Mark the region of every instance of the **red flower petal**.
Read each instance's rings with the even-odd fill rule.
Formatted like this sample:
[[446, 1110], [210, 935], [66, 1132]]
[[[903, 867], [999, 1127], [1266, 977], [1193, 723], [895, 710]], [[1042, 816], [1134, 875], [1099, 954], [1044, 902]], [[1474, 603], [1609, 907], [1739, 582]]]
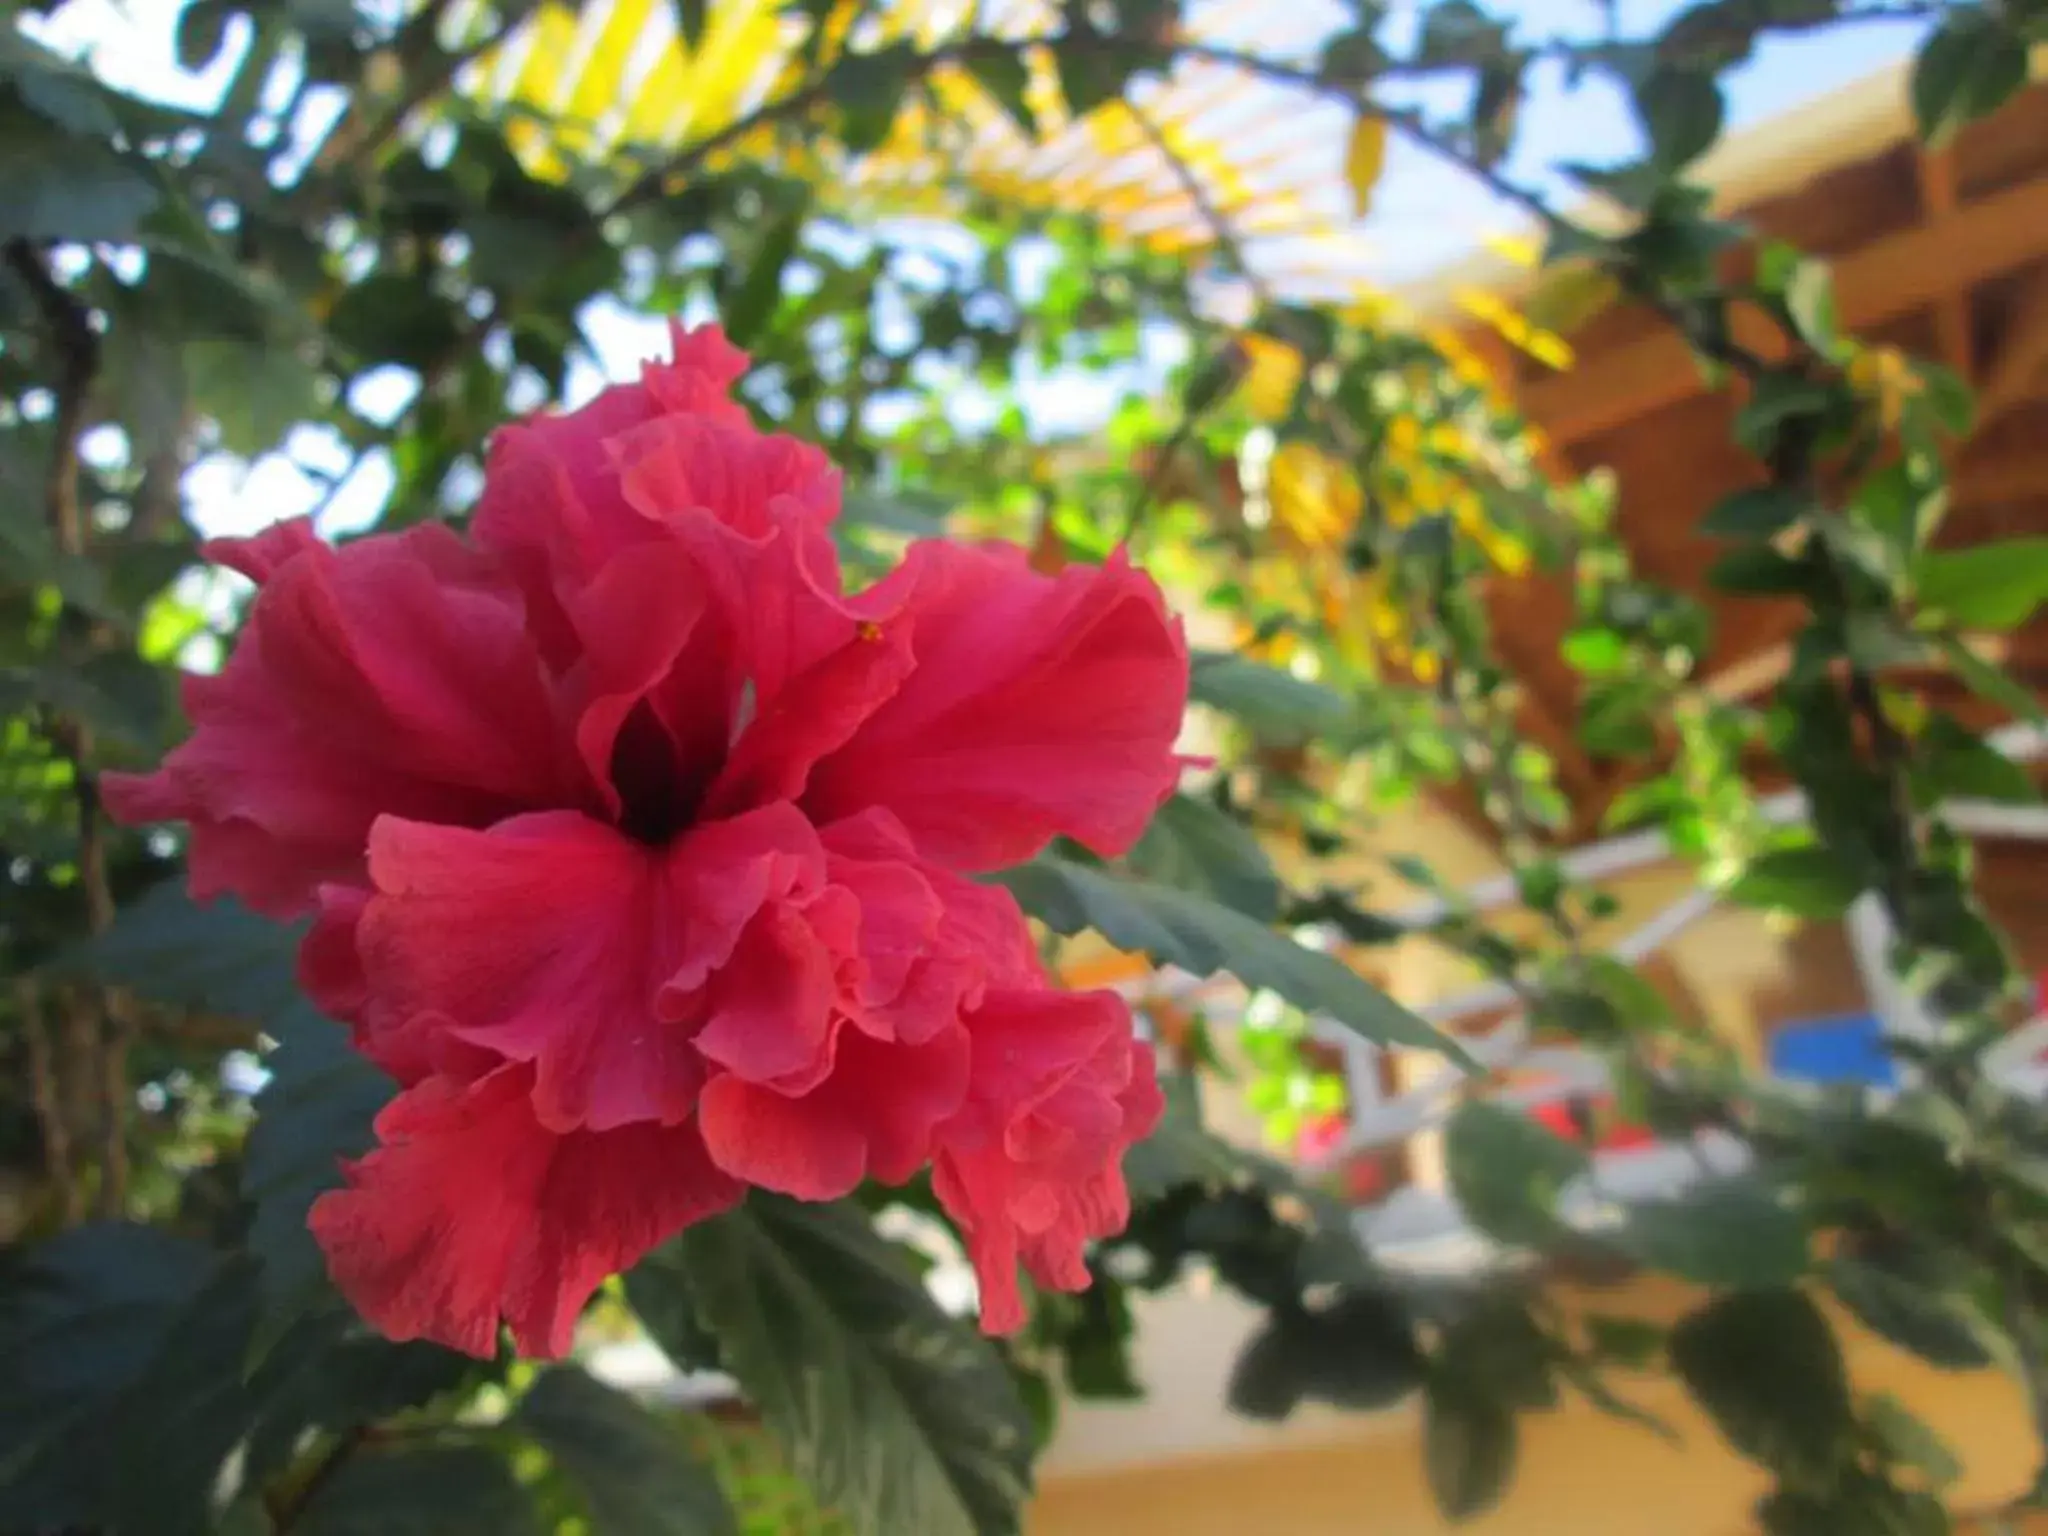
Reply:
[[710, 1164], [694, 1126], [636, 1125], [613, 1131], [552, 1134], [535, 1125], [530, 1105], [531, 1069], [509, 1066], [470, 1086], [435, 1077], [401, 1094], [377, 1118], [378, 1148], [346, 1169], [347, 1188], [320, 1197], [309, 1218], [337, 1284], [365, 1318], [391, 1339], [429, 1339], [482, 1358], [494, 1354], [501, 1316], [522, 1354], [557, 1357], [568, 1351], [575, 1321], [598, 1284], [686, 1226], [734, 1205], [742, 1187]]
[[1020, 1260], [1039, 1282], [1055, 1289], [1078, 1290], [1088, 1285], [1085, 1244], [1120, 1230], [1130, 1214], [1120, 1164], [1123, 1151], [1154, 1128], [1164, 1107], [1150, 1050], [1132, 1038], [1128, 1009], [1114, 993], [994, 991], [968, 1023], [973, 1052], [966, 1108], [938, 1132], [933, 1189], [962, 1232], [981, 1287], [982, 1327], [993, 1334], [1013, 1331], [1025, 1318], [1016, 1272]]
[[830, 1073], [812, 1090], [796, 1097], [725, 1074], [710, 1081], [701, 1100], [700, 1125], [712, 1158], [722, 1169], [745, 1182], [810, 1200], [837, 1199], [851, 1192], [865, 1176], [900, 1184], [929, 1159], [935, 1127], [958, 1107], [967, 1078], [969, 1047], [966, 1034], [957, 1024], [915, 1047], [876, 1041], [846, 1027], [838, 1030]]
[[587, 804], [591, 789], [566, 751], [548, 687], [524, 630], [518, 596], [446, 527], [429, 526], [336, 549], [307, 543], [276, 563], [252, 562], [266, 577], [234, 653], [219, 676], [187, 678], [185, 696], [195, 733], [151, 776], [109, 774], [103, 780], [110, 812], [127, 823], [176, 818], [192, 823], [192, 889], [201, 898], [231, 891], [268, 915], [293, 916], [308, 910], [322, 881], [363, 884], [363, 857], [370, 824], [382, 813], [459, 826], [480, 826], [523, 810]]
[[1062, 832], [1107, 855], [1131, 846], [1179, 776], [1173, 749], [1189, 686], [1187, 645], [1150, 579], [1119, 560], [1104, 568], [1071, 567], [1052, 578], [1033, 573], [1018, 548], [969, 548], [926, 541], [864, 601], [899, 611], [913, 624], [916, 670], [849, 742], [815, 768], [803, 804], [822, 823], [872, 807], [885, 807], [903, 821], [925, 857], [966, 871], [995, 868], [1027, 859]]
[[[377, 893], [360, 920], [358, 945], [373, 991], [412, 1036], [447, 1035], [536, 1068], [530, 1114], [551, 1131], [608, 1130], [639, 1121], [681, 1122], [690, 1114], [705, 1074], [687, 1030], [657, 1017], [656, 994], [682, 958], [691, 916], [676, 899], [667, 856], [626, 840], [608, 828], [570, 812], [514, 818], [485, 833], [384, 819], [373, 832], [370, 865]], [[385, 1050], [433, 1052], [430, 1039], [387, 1043]]]

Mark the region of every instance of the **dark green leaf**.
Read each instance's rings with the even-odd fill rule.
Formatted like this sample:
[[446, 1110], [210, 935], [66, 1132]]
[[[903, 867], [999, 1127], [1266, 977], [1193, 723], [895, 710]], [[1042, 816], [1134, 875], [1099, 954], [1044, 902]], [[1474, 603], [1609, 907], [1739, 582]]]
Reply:
[[1211, 897], [1264, 923], [1277, 918], [1282, 889], [1264, 850], [1249, 828], [1207, 801], [1177, 794], [1162, 806], [1128, 860], [1134, 873], [1160, 884]]
[[1810, 578], [1804, 562], [1785, 555], [1769, 545], [1758, 543], [1739, 546], [1720, 557], [1708, 571], [1708, 582], [1723, 591], [1739, 596], [1774, 596], [1802, 593], [1808, 585]]
[[1348, 719], [1352, 711], [1343, 697], [1327, 687], [1295, 678], [1287, 672], [1224, 653], [1197, 651], [1191, 659], [1190, 699], [1236, 717], [1256, 736], [1282, 745], [1308, 740], [1338, 727]]
[[1311, 1013], [1325, 1015], [1371, 1040], [1434, 1050], [1463, 1061], [1465, 1053], [1451, 1039], [1392, 1000], [1334, 957], [1306, 948], [1276, 930], [1200, 896], [1145, 883], [1048, 855], [996, 876], [1029, 912], [1063, 935], [1094, 929], [1118, 949], [1144, 954], [1202, 977], [1225, 971], [1252, 987], [1269, 989]]
[[1698, 531], [1707, 536], [1730, 539], [1753, 540], [1769, 538], [1800, 519], [1810, 510], [1805, 498], [1787, 487], [1768, 485], [1734, 492], [1717, 503], [1700, 522]]
[[708, 0], [671, 0], [679, 37], [685, 46], [693, 51], [702, 43], [707, 18]]
[[1513, 1416], [1503, 1404], [1487, 1399], [1461, 1385], [1432, 1383], [1426, 1397], [1424, 1436], [1425, 1471], [1437, 1507], [1447, 1519], [1459, 1522], [1474, 1518], [1496, 1505], [1506, 1491], [1515, 1464], [1517, 1437]]
[[1994, 111], [2026, 83], [2028, 63], [2025, 41], [1999, 18], [1976, 5], [1952, 10], [1923, 45], [1913, 64], [1910, 96], [1922, 140], [1932, 145], [1943, 143], [1965, 125]]
[[37, 243], [122, 241], [134, 238], [143, 220], [161, 199], [160, 187], [148, 172], [103, 146], [75, 140], [54, 133], [0, 136], [0, 240], [22, 239]]
[[887, 138], [919, 61], [915, 49], [907, 44], [891, 44], [871, 52], [846, 54], [832, 69], [828, 78], [829, 97], [840, 110], [843, 140], [850, 151], [859, 156], [872, 152]]
[[1021, 52], [1015, 48], [999, 46], [977, 51], [970, 61], [971, 73], [1027, 138], [1036, 135], [1035, 118], [1026, 98], [1029, 73]]
[[0, 1419], [0, 1530], [41, 1530], [98, 1524], [110, 1494], [105, 1463], [106, 1418], [123, 1391], [149, 1367], [190, 1300], [202, 1290], [215, 1262], [206, 1248], [155, 1229], [111, 1222], [75, 1228], [13, 1262], [0, 1296]]
[[1703, 155], [1720, 134], [1725, 110], [1720, 84], [1711, 73], [1689, 69], [1663, 68], [1649, 73], [1635, 101], [1657, 165], [1668, 172], [1678, 171]]
[[2004, 540], [1961, 549], [1927, 551], [1914, 562], [1912, 575], [1919, 607], [1959, 628], [2009, 630], [2023, 625], [2048, 598], [2048, 536]]
[[1833, 851], [1816, 843], [1770, 850], [1755, 858], [1726, 889], [1727, 898], [1740, 904], [1794, 913], [1800, 916], [1823, 919], [1840, 917], [1861, 892], [1862, 882], [1845, 867]]
[[1942, 1438], [1889, 1392], [1871, 1395], [1865, 1406], [1866, 1421], [1892, 1461], [1916, 1469], [1936, 1488], [1946, 1487], [1962, 1476], [1962, 1463]]
[[634, 1399], [599, 1382], [575, 1366], [558, 1366], [545, 1372], [522, 1401], [511, 1422], [541, 1443], [582, 1492], [595, 1536], [724, 1536], [736, 1530], [734, 1518], [715, 1477], [690, 1453], [678, 1434]]
[[540, 1529], [531, 1500], [500, 1455], [479, 1445], [423, 1445], [406, 1448], [356, 1452], [318, 1487], [291, 1528], [296, 1536], [537, 1536]]
[[1437, 1347], [1435, 1366], [1441, 1378], [1466, 1393], [1516, 1409], [1545, 1409], [1557, 1405], [1555, 1369], [1564, 1354], [1544, 1332], [1524, 1304], [1517, 1299], [1488, 1297], [1446, 1325]]
[[1092, 33], [1071, 33], [1053, 42], [1052, 51], [1066, 105], [1077, 118], [1108, 102], [1121, 99], [1139, 59], [1135, 50], [1108, 47]]
[[2015, 717], [2048, 727], [2048, 712], [2044, 712], [2041, 701], [2029, 690], [2014, 680], [2000, 667], [1979, 657], [1955, 636], [1940, 636], [1935, 642], [1956, 675], [1973, 693], [2009, 711]]
[[1726, 1294], [1683, 1319], [1670, 1334], [1669, 1351], [1673, 1365], [1725, 1437], [1739, 1452], [1782, 1474], [1819, 1478], [1849, 1453], [1853, 1423], [1848, 1384], [1841, 1353], [1825, 1319], [1806, 1296], [1795, 1290], [1756, 1290]]
[[1614, 1241], [1626, 1254], [1651, 1268], [1703, 1285], [1722, 1287], [1770, 1287], [1790, 1284], [1800, 1277], [1807, 1265], [1807, 1231], [1799, 1216], [1755, 1179], [1731, 1178], [1701, 1185], [1676, 1198], [1632, 1205]]
[[227, 0], [193, 0], [179, 14], [175, 34], [175, 54], [180, 68], [193, 73], [201, 72], [220, 52], [224, 45], [227, 27], [237, 8]]
[[390, 272], [373, 274], [345, 290], [328, 316], [329, 335], [363, 368], [388, 363], [418, 370], [431, 367], [448, 355], [462, 335], [462, 319], [455, 306], [439, 295], [425, 277]]
[[129, 989], [151, 1002], [239, 1018], [264, 1025], [276, 1033], [318, 1017], [296, 983], [296, 951], [302, 928], [257, 917], [230, 897], [203, 903], [192, 900], [178, 880], [161, 882], [122, 908], [108, 931], [52, 960], [49, 969], [59, 975], [87, 975]]
[[802, 1204], [757, 1192], [743, 1208], [688, 1228], [675, 1244], [699, 1320], [718, 1338], [722, 1356], [819, 1499], [868, 1536], [1015, 1532], [1030, 1482], [1031, 1426], [1006, 1368], [970, 1325], [946, 1316], [854, 1207]]
[[1969, 1311], [1932, 1274], [1917, 1271], [1909, 1255], [1897, 1258], [1873, 1255], [1837, 1257], [1826, 1266], [1826, 1279], [1840, 1301], [1867, 1329], [1943, 1370], [1969, 1370], [1987, 1367], [1994, 1359]]
[[1555, 1238], [1562, 1230], [1557, 1201], [1565, 1186], [1588, 1169], [1587, 1154], [1522, 1114], [1477, 1099], [1461, 1105], [1451, 1116], [1444, 1130], [1446, 1171], [1459, 1203], [1469, 1219], [1490, 1237], [1509, 1245], [1539, 1245]]
[[264, 1310], [255, 1341], [259, 1352], [274, 1342], [282, 1328], [303, 1312], [334, 1303], [324, 1259], [306, 1224], [311, 1205], [323, 1193], [340, 1185], [340, 1161], [362, 1155], [373, 1142], [372, 1123], [393, 1092], [392, 1082], [351, 1048], [342, 1027], [317, 1018], [298, 1020], [265, 1062], [272, 1075], [257, 1102], [257, 1119], [246, 1144], [242, 1169], [242, 1192], [253, 1208], [247, 1243], [263, 1264]]
[[1782, 432], [1793, 422], [1822, 417], [1838, 405], [1837, 393], [1825, 384], [1782, 373], [1771, 373], [1756, 381], [1750, 401], [1739, 411], [1734, 428], [1736, 438], [1748, 452], [1767, 458]]

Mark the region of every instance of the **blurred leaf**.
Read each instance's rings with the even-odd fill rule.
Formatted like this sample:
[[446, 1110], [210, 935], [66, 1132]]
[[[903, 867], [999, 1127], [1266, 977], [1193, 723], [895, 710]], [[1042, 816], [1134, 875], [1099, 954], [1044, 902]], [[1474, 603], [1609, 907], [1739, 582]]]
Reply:
[[2000, 667], [1979, 657], [1954, 636], [1940, 636], [1935, 641], [1952, 671], [1973, 692], [2006, 710], [2016, 717], [2039, 725], [2048, 726], [2048, 717], [2039, 698], [2012, 678]]
[[19, 239], [37, 243], [123, 241], [134, 238], [145, 216], [160, 202], [161, 190], [150, 174], [105, 146], [54, 133], [16, 131], [0, 135], [0, 241]]
[[1370, 211], [1374, 192], [1381, 178], [1385, 165], [1388, 131], [1385, 119], [1373, 113], [1361, 112], [1355, 121], [1348, 144], [1345, 163], [1345, 179], [1351, 193], [1356, 217], [1365, 218]]
[[1679, 1322], [1669, 1338], [1670, 1358], [1681, 1377], [1730, 1443], [1741, 1453], [1782, 1474], [1809, 1479], [1823, 1477], [1847, 1455], [1853, 1418], [1842, 1356], [1828, 1324], [1809, 1299], [1796, 1290], [1739, 1291], [1718, 1298]]
[[1029, 72], [1021, 52], [1013, 48], [1003, 47], [977, 51], [970, 61], [970, 67], [975, 78], [1023, 134], [1032, 138], [1036, 133], [1035, 116], [1027, 100]]
[[1718, 502], [1698, 524], [1698, 532], [1709, 537], [1748, 540], [1769, 538], [1800, 519], [1810, 510], [1805, 499], [1790, 488], [1770, 485], [1736, 491]]
[[1624, 1224], [1612, 1240], [1626, 1254], [1653, 1269], [1700, 1284], [1721, 1287], [1767, 1287], [1791, 1284], [1804, 1273], [1808, 1261], [1807, 1230], [1800, 1217], [1756, 1179], [1738, 1177], [1703, 1183], [1672, 1199], [1634, 1203], [1627, 1207]]
[[783, 275], [805, 223], [806, 209], [799, 206], [772, 222], [751, 251], [746, 273], [723, 307], [724, 328], [733, 343], [744, 348], [753, 344], [774, 314], [783, 290]]
[[1728, 899], [1739, 904], [1789, 912], [1809, 918], [1839, 918], [1860, 893], [1863, 885], [1844, 865], [1834, 851], [1817, 843], [1769, 850], [1753, 859], [1724, 891]]
[[1988, 10], [1973, 4], [1951, 9], [1921, 47], [1913, 64], [1910, 95], [1921, 138], [1930, 145], [1941, 145], [1971, 121], [1989, 115], [2026, 84], [2028, 63], [2026, 45], [2017, 32]]
[[695, 51], [703, 40], [707, 20], [708, 0], [671, 0], [678, 35], [685, 47]]
[[1270, 989], [1310, 1013], [1326, 1016], [1371, 1040], [1430, 1049], [1463, 1061], [1463, 1049], [1330, 955], [1308, 949], [1274, 929], [1196, 894], [1157, 886], [1047, 855], [997, 876], [1029, 913], [1066, 936], [1093, 929], [1119, 950], [1141, 953], [1201, 977], [1227, 971], [1249, 986]]
[[1031, 1427], [1005, 1367], [969, 1324], [946, 1316], [856, 1208], [798, 1203], [756, 1191], [744, 1207], [688, 1228], [674, 1243], [699, 1320], [718, 1338], [725, 1361], [818, 1498], [866, 1536], [898, 1536], [910, 1532], [968, 1536], [1015, 1531], [1030, 1484]]
[[1879, 1255], [1843, 1255], [1828, 1262], [1824, 1276], [1840, 1301], [1861, 1324], [1880, 1337], [1945, 1370], [1975, 1370], [1991, 1365], [1993, 1358], [1968, 1311], [1930, 1275], [1915, 1273], [1910, 1261], [1891, 1260]]
[[1155, 815], [1142, 839], [1127, 857], [1131, 869], [1141, 877], [1188, 892], [1209, 896], [1261, 922], [1271, 922], [1278, 916], [1281, 888], [1266, 852], [1249, 828], [1208, 801], [1180, 793], [1167, 800]]
[[888, 136], [919, 61], [916, 50], [907, 43], [893, 43], [873, 51], [845, 54], [833, 67], [826, 80], [829, 99], [839, 108], [843, 139], [849, 151], [862, 156], [878, 148]]
[[1943, 1488], [1957, 1481], [1963, 1473], [1963, 1464], [1941, 1437], [1892, 1394], [1883, 1392], [1873, 1394], [1865, 1404], [1866, 1420], [1892, 1460], [1920, 1471], [1935, 1488]]
[[1351, 707], [1341, 695], [1324, 686], [1296, 678], [1284, 671], [1225, 653], [1197, 651], [1191, 659], [1190, 699], [1236, 717], [1256, 736], [1281, 745], [1310, 740], [1343, 724], [1351, 716]]
[[1919, 608], [1963, 629], [2011, 630], [2025, 623], [2048, 598], [2048, 537], [2025, 537], [1978, 544], [1961, 549], [1924, 551], [1913, 563], [1912, 578]]
[[1516, 1426], [1511, 1412], [1504, 1405], [1487, 1399], [1462, 1385], [1432, 1381], [1425, 1400], [1424, 1457], [1427, 1479], [1438, 1509], [1450, 1521], [1461, 1522], [1480, 1516], [1500, 1502], [1512, 1477], [1517, 1451]]
[[1522, 1114], [1481, 1100], [1464, 1102], [1450, 1117], [1444, 1129], [1446, 1172], [1461, 1209], [1482, 1232], [1503, 1243], [1517, 1246], [1540, 1245], [1554, 1239], [1564, 1228], [1558, 1213], [1558, 1199], [1567, 1184], [1584, 1173], [1589, 1165], [1586, 1153]]
[[1660, 68], [1650, 73], [1636, 93], [1636, 107], [1648, 137], [1656, 165], [1668, 172], [1679, 171], [1703, 155], [1720, 134], [1725, 110], [1721, 86], [1711, 73], [1692, 69]]
[[205, 1247], [162, 1231], [136, 1225], [105, 1223], [75, 1228], [25, 1254], [10, 1254], [0, 1290], [0, 1389], [0, 1530], [48, 1530], [98, 1524], [110, 1495], [104, 1463], [107, 1420], [120, 1393], [142, 1374], [174, 1329], [181, 1310], [204, 1286], [215, 1261]]
[[296, 1536], [539, 1536], [540, 1528], [531, 1499], [500, 1454], [478, 1445], [422, 1444], [402, 1448], [359, 1451], [343, 1460], [334, 1474], [319, 1485], [291, 1527]]
[[633, 1398], [599, 1382], [576, 1366], [556, 1366], [544, 1372], [521, 1402], [510, 1422], [539, 1441], [579, 1488], [589, 1511], [593, 1536], [727, 1536], [738, 1528], [715, 1476], [692, 1455], [678, 1434]]

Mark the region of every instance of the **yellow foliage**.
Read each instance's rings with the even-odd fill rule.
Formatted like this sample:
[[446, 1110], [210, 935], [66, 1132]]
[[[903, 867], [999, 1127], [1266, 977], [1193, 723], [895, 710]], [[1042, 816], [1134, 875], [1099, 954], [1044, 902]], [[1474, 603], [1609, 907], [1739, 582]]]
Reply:
[[1246, 373], [1240, 388], [1240, 398], [1255, 419], [1268, 423], [1277, 423], [1289, 415], [1304, 372], [1304, 359], [1295, 348], [1274, 338], [1248, 331], [1237, 339], [1246, 359]]
[[1325, 550], [1337, 547], [1363, 511], [1363, 492], [1353, 471], [1310, 444], [1290, 441], [1275, 452], [1270, 468], [1269, 494], [1273, 522], [1299, 549]]
[[1388, 136], [1387, 125], [1381, 117], [1361, 114], [1355, 122], [1348, 145], [1345, 164], [1345, 175], [1358, 216], [1364, 217], [1370, 208], [1374, 191], [1384, 170]]

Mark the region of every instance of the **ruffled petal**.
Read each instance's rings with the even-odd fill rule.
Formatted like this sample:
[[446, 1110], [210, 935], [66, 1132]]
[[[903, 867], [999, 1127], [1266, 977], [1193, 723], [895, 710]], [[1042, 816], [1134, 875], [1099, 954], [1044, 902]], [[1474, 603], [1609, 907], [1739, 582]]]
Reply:
[[879, 1042], [846, 1027], [838, 1031], [830, 1073], [810, 1092], [794, 1096], [729, 1075], [713, 1078], [703, 1093], [699, 1123], [712, 1159], [734, 1178], [809, 1200], [831, 1200], [847, 1195], [869, 1176], [891, 1184], [906, 1180], [930, 1158], [934, 1129], [959, 1106], [966, 1085], [969, 1045], [958, 1024], [915, 1047]]
[[1086, 1244], [1119, 1231], [1128, 1218], [1128, 1198], [1119, 1167], [1124, 1150], [1153, 1129], [1164, 1106], [1150, 1050], [1133, 1038], [1128, 1007], [1112, 992], [992, 991], [967, 1023], [973, 1051], [966, 1105], [937, 1134], [933, 1190], [962, 1233], [981, 1287], [982, 1327], [991, 1334], [1013, 1332], [1025, 1319], [1016, 1269], [1020, 1261], [1040, 1284], [1071, 1291], [1087, 1286]]
[[679, 908], [664, 856], [573, 812], [521, 816], [483, 833], [386, 819], [372, 833], [370, 867], [376, 893], [359, 920], [358, 945], [371, 992], [414, 1040], [388, 1039], [382, 1049], [396, 1056], [415, 1050], [434, 1060], [434, 1036], [446, 1035], [535, 1068], [532, 1114], [552, 1131], [608, 1130], [643, 1120], [676, 1124], [690, 1115], [704, 1072], [687, 1028], [657, 1017], [656, 995], [682, 960], [689, 915]]
[[1187, 696], [1189, 664], [1185, 639], [1152, 580], [1119, 557], [1103, 568], [1073, 566], [1050, 578], [1030, 571], [1024, 551], [1010, 547], [969, 548], [935, 541], [915, 545], [903, 567], [861, 600], [912, 624], [916, 670], [845, 746], [814, 767], [802, 802], [821, 824], [877, 806], [899, 818], [926, 857], [960, 870], [988, 870], [1028, 859], [1057, 834], [1072, 836], [1106, 856], [1128, 850], [1177, 780], [1180, 765], [1173, 752]]
[[599, 1284], [686, 1226], [734, 1205], [742, 1187], [710, 1164], [694, 1126], [635, 1125], [607, 1132], [548, 1133], [535, 1122], [530, 1105], [531, 1070], [513, 1065], [473, 1084], [433, 1078], [401, 1094], [377, 1117], [378, 1148], [345, 1169], [346, 1188], [320, 1197], [309, 1218], [337, 1285], [367, 1320], [390, 1339], [428, 1339], [482, 1358], [494, 1355], [501, 1318], [522, 1354], [556, 1358], [568, 1352], [576, 1319]]
[[274, 531], [242, 563], [264, 580], [234, 654], [218, 676], [187, 678], [185, 699], [195, 730], [154, 775], [108, 774], [103, 782], [110, 813], [127, 823], [178, 818], [191, 823], [193, 889], [201, 897], [229, 891], [270, 916], [289, 917], [308, 911], [321, 882], [361, 884], [369, 826], [382, 813], [458, 826], [481, 826], [525, 810], [588, 804], [593, 789], [569, 752], [549, 687], [525, 633], [519, 597], [487, 561], [468, 549], [444, 526], [428, 526], [335, 549]]

